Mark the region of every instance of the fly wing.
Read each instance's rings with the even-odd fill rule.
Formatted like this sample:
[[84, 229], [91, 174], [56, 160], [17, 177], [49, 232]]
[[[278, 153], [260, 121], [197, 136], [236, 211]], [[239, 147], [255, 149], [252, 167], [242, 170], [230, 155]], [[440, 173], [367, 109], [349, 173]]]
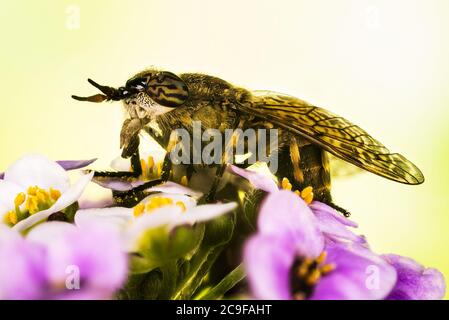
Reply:
[[319, 145], [325, 150], [342, 159], [361, 168], [391, 180], [406, 184], [419, 184], [424, 182], [424, 176], [414, 164], [398, 153], [392, 153], [382, 144], [358, 126], [343, 118], [324, 109], [312, 105], [300, 99], [290, 96], [267, 91], [255, 91], [252, 100], [241, 104], [242, 111], [255, 115], [298, 134]]

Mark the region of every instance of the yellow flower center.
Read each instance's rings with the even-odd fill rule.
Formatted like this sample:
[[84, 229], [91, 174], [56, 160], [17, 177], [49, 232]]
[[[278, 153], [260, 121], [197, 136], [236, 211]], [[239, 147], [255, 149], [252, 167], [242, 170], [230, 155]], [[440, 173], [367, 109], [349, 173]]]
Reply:
[[[150, 156], [146, 159], [141, 159], [140, 162], [142, 170], [142, 175], [141, 173], [140, 179], [144, 181], [148, 181], [160, 178], [162, 173], [163, 165], [163, 161], [156, 162], [153, 156]], [[188, 181], [187, 176], [183, 175], [179, 181], [180, 185], [186, 186], [188, 185]], [[132, 167], [131, 170], [132, 172]]]
[[14, 200], [14, 210], [7, 212], [4, 218], [4, 222], [9, 225], [12, 226], [16, 224], [22, 220], [36, 213], [50, 208], [61, 196], [61, 192], [52, 188], [48, 191], [40, 188], [37, 186], [32, 186], [27, 189], [26, 195], [23, 191], [17, 195]]
[[[306, 203], [308, 205], [312, 203], [314, 195], [313, 192], [313, 187], [309, 186], [308, 186], [301, 191], [297, 190], [294, 191], [294, 193], [301, 197]], [[289, 180], [289, 179], [284, 177], [281, 182], [281, 188], [285, 190], [292, 190], [292, 185]]]
[[337, 267], [333, 264], [326, 264], [325, 262], [327, 254], [324, 250], [318, 258], [314, 259], [306, 258], [304, 259], [300, 258], [295, 261], [291, 269], [290, 277], [291, 287], [292, 293], [294, 298], [298, 300], [302, 300], [308, 297], [312, 292], [314, 287], [320, 279], [321, 277], [325, 276], [334, 270]]
[[134, 209], [133, 213], [135, 217], [141, 216], [142, 214], [146, 213], [150, 213], [157, 209], [167, 206], [173, 205], [173, 204], [180, 207], [184, 213], [185, 210], [186, 212], [186, 207], [184, 203], [181, 201], [177, 201], [175, 204], [172, 198], [157, 196], [149, 199], [149, 201], [145, 204], [141, 203], [135, 206]]
[[[161, 161], [156, 163], [153, 156], [150, 156], [146, 159], [141, 159], [140, 162], [142, 170], [142, 173], [140, 177], [142, 180], [147, 181], [159, 178], [161, 174], [162, 170], [162, 165], [163, 163]], [[132, 172], [132, 167], [131, 170]]]

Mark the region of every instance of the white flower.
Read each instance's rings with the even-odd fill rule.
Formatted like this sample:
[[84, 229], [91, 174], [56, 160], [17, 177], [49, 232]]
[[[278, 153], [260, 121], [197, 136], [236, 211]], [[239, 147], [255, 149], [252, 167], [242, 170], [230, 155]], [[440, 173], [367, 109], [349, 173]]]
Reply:
[[195, 193], [184, 187], [170, 182], [160, 186], [150, 189], [152, 191], [164, 191], [149, 196], [144, 199], [137, 205], [133, 208], [124, 208], [120, 207], [96, 209], [91, 209], [79, 210], [75, 216], [75, 223], [79, 226], [85, 226], [93, 224], [100, 225], [104, 228], [111, 228], [123, 235], [125, 249], [130, 252], [136, 252], [139, 241], [146, 231], [160, 227], [166, 226], [168, 231], [180, 225], [192, 225], [210, 220], [231, 211], [236, 207], [236, 203], [216, 204], [197, 205], [195, 198], [186, 194], [194, 195]]
[[5, 224], [20, 232], [25, 230], [46, 219], [52, 214], [65, 209], [78, 200], [87, 185], [93, 177], [93, 173], [82, 176], [74, 185], [70, 185], [68, 174], [61, 165], [48, 159], [42, 155], [35, 154], [25, 156], [14, 163], [8, 168], [4, 175], [4, 179], [0, 181], [0, 224]]

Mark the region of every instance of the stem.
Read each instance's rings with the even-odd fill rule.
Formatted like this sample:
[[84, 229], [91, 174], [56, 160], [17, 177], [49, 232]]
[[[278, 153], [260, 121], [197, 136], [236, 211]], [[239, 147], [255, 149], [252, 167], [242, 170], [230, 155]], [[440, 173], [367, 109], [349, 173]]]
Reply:
[[221, 280], [218, 284], [207, 292], [202, 296], [200, 295], [194, 298], [198, 301], [199, 299], [206, 300], [214, 300], [222, 298], [224, 294], [245, 278], [246, 274], [241, 263], [239, 266], [238, 266]]
[[211, 248], [210, 247], [201, 249], [194, 257], [191, 262], [191, 267], [189, 272], [186, 276], [183, 281], [174, 292], [172, 296], [172, 300], [181, 300], [190, 299], [193, 294], [201, 284], [202, 281], [220, 253], [222, 248]]
[[168, 300], [172, 294], [176, 284], [176, 280], [178, 272], [176, 261], [172, 262], [170, 262], [161, 268], [163, 279], [161, 287], [161, 290], [158, 298], [164, 300]]
[[210, 248], [205, 249], [200, 249], [196, 255], [195, 254], [190, 263], [190, 270], [185, 276], [182, 282], [181, 282], [173, 293], [172, 298], [173, 300], [177, 300], [182, 299], [184, 293], [187, 289], [191, 283], [201, 267], [207, 259], [210, 253]]

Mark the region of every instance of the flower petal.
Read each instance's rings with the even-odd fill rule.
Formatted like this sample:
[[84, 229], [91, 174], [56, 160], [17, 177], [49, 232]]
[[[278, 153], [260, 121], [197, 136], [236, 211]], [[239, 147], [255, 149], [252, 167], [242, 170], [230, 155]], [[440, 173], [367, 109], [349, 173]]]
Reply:
[[346, 227], [348, 226], [353, 227], [357, 227], [357, 224], [342, 216], [337, 213], [334, 209], [323, 203], [316, 201], [314, 201], [310, 206], [315, 216], [319, 221], [318, 225], [320, 229], [325, 235], [327, 237], [334, 241], [339, 241], [346, 240], [360, 243], [364, 243], [366, 242], [365, 238], [354, 233]]
[[62, 160], [56, 161], [59, 165], [67, 171], [72, 170], [74, 170], [86, 167], [95, 162], [98, 159], [94, 158], [96, 159], [84, 160]]
[[437, 269], [424, 267], [415, 261], [413, 259], [392, 254], [388, 254], [381, 257], [396, 269], [398, 275], [398, 279], [393, 290], [389, 295], [387, 299], [392, 300], [438, 300], [444, 297], [446, 288], [444, 276]]
[[27, 243], [23, 237], [18, 233], [5, 226], [0, 226], [0, 299], [39, 299], [45, 287], [46, 281], [45, 264], [46, 266], [44, 248], [34, 244]]
[[78, 201], [80, 209], [101, 208], [110, 207], [114, 205], [113, 193], [111, 189], [104, 188], [94, 183], [90, 183], [86, 188], [85, 191], [79, 199]]
[[128, 191], [144, 183], [145, 182], [141, 180], [135, 181], [128, 181], [121, 178], [115, 177], [94, 177], [92, 181], [93, 182], [104, 188], [110, 189], [116, 191]]
[[54, 242], [60, 239], [67, 233], [76, 230], [76, 226], [70, 223], [57, 221], [50, 222], [41, 224], [30, 230], [30, 232], [26, 235], [26, 239], [30, 242], [46, 246], [50, 245]]
[[317, 201], [313, 201], [310, 205], [310, 207], [314, 213], [317, 212], [324, 212], [328, 215], [330, 215], [336, 220], [343, 225], [356, 228], [358, 227], [358, 224], [345, 217], [337, 212], [336, 211], [336, 210], [329, 206], [321, 202]]
[[326, 263], [334, 264], [336, 269], [321, 278], [315, 288], [311, 299], [318, 300], [371, 300], [384, 299], [393, 288], [396, 281], [396, 273], [394, 269], [379, 256], [361, 246], [353, 244], [333, 244], [325, 248], [327, 255]]
[[277, 184], [268, 176], [264, 174], [257, 172], [245, 169], [243, 169], [233, 165], [228, 166], [229, 171], [246, 179], [252, 184], [255, 188], [260, 189], [266, 192], [274, 192], [279, 191]]
[[21, 232], [29, 228], [37, 223], [46, 219], [52, 214], [62, 210], [66, 208], [78, 200], [83, 192], [88, 183], [90, 182], [94, 174], [92, 171], [91, 173], [83, 176], [78, 180], [76, 184], [72, 186], [65, 192], [61, 196], [54, 204], [53, 206], [46, 210], [40, 211], [21, 221], [12, 227], [14, 229]]
[[138, 217], [134, 221], [134, 223], [130, 224], [126, 231], [125, 242], [125, 246], [129, 252], [133, 252], [136, 248], [138, 246], [138, 242], [141, 237], [146, 231], [160, 227], [165, 226], [169, 229], [169, 226], [181, 217], [182, 211], [179, 206], [169, 206], [160, 208], [149, 214], [144, 214]]
[[[0, 180], [0, 219], [2, 218], [7, 211], [15, 209], [14, 208], [14, 201], [16, 197], [20, 192], [24, 192], [24, 189], [22, 188], [18, 185], [16, 183], [5, 180]], [[2, 219], [0, 223], [3, 221]]]
[[313, 258], [318, 256], [322, 251], [324, 244], [324, 238], [318, 227], [318, 221], [306, 203], [298, 196], [291, 191], [281, 190], [281, 191], [269, 194], [262, 203], [258, 219], [258, 229], [261, 234], [266, 235], [285, 235], [290, 238], [293, 243], [295, 243], [297, 250], [300, 255]]
[[[79, 273], [81, 279], [80, 293], [84, 293], [89, 292], [101, 295], [103, 299], [111, 297], [114, 292], [120, 288], [126, 278], [127, 268], [127, 257], [125, 253], [122, 249], [122, 242], [120, 236], [110, 230], [95, 227], [77, 228], [68, 229], [66, 225], [50, 223], [52, 229], [51, 233], [55, 235], [54, 239], [51, 243], [47, 243], [47, 258], [48, 262], [47, 273], [52, 283], [66, 283], [69, 274]], [[65, 299], [64, 294], [72, 294], [73, 291], [62, 290], [60, 298]], [[46, 224], [35, 227], [50, 229]], [[63, 228], [59, 232], [57, 228]]]
[[290, 288], [290, 272], [295, 256], [295, 247], [287, 238], [279, 237], [272, 235], [256, 235], [247, 241], [244, 248], [244, 264], [251, 291], [256, 299], [273, 300], [283, 300], [292, 299]]
[[145, 191], [150, 192], [161, 192], [173, 194], [181, 194], [190, 196], [197, 199], [201, 197], [203, 193], [195, 191], [191, 189], [170, 181], [169, 181], [165, 183], [145, 190]]
[[[72, 170], [83, 168], [91, 164], [97, 160], [98, 159], [92, 159], [88, 160], [59, 160], [55, 162], [57, 163], [67, 171]], [[0, 180], [5, 178], [4, 177], [5, 173], [1, 171], [0, 176]]]
[[231, 202], [232, 203], [220, 204], [209, 204], [197, 206], [190, 209], [183, 213], [180, 218], [175, 221], [172, 227], [177, 225], [188, 224], [192, 224], [204, 222], [218, 217], [233, 210], [237, 207], [237, 203]]
[[37, 186], [48, 191], [51, 187], [62, 192], [64, 192], [70, 187], [69, 178], [65, 170], [58, 164], [42, 155], [36, 154], [28, 155], [18, 160], [9, 167], [5, 173], [4, 180], [16, 183], [18, 185], [26, 189], [31, 186]]
[[109, 208], [85, 209], [78, 210], [75, 216], [75, 224], [81, 228], [98, 225], [101, 225], [102, 228], [110, 228], [118, 232], [123, 232], [124, 230], [134, 218], [133, 213], [133, 209], [126, 208], [120, 207], [113, 207]]

